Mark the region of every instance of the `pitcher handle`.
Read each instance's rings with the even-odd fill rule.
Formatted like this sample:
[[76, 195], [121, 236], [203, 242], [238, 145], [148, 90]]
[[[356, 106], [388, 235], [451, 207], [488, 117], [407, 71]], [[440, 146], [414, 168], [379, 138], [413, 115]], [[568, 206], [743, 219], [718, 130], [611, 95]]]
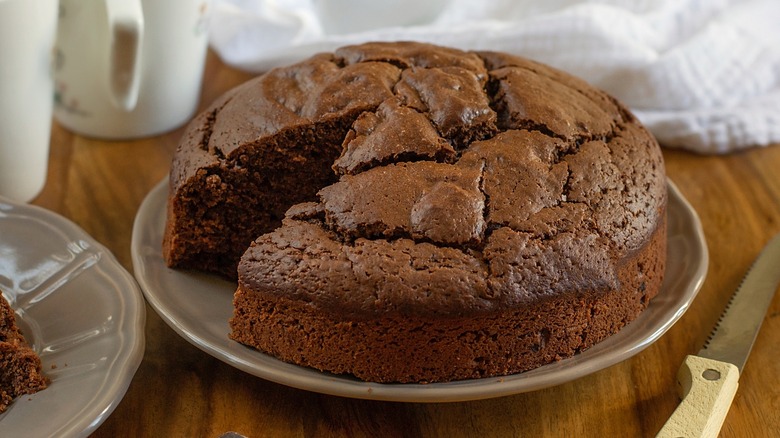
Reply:
[[110, 42], [109, 76], [108, 80], [111, 98], [114, 105], [126, 111], [130, 111], [134, 109], [137, 103], [141, 80], [142, 43], [144, 35], [144, 20], [141, 0], [106, 0], [106, 6], [109, 24]]

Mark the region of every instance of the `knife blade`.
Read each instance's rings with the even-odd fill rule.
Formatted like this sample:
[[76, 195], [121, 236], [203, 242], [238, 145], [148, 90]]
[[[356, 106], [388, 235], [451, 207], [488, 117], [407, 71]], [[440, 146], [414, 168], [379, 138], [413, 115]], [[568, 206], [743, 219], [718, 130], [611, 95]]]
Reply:
[[695, 355], [687, 356], [677, 375], [681, 402], [658, 434], [658, 438], [683, 437], [717, 437], [737, 390], [739, 376], [744, 367], [768, 308], [780, 282], [780, 234], [777, 234], [764, 248], [733, 295], [703, 348]]

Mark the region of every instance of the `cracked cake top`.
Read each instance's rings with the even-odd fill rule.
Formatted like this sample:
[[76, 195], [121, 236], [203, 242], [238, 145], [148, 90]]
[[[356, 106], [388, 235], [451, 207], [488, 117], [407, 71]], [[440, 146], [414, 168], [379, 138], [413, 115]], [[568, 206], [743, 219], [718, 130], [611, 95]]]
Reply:
[[171, 178], [174, 190], [207, 166], [239, 172], [259, 165], [255, 148], [284, 149], [327, 123], [348, 120], [346, 134], [338, 138], [338, 157], [330, 163], [334, 182], [321, 188], [313, 199], [291, 206], [279, 228], [259, 237], [244, 255], [239, 266], [239, 280], [261, 293], [282, 294], [357, 315], [385, 312], [456, 314], [493, 309], [558, 293], [586, 290], [610, 290], [620, 281], [615, 274], [622, 258], [638, 249], [650, 238], [665, 211], [666, 187], [662, 158], [657, 142], [619, 102], [575, 77], [526, 59], [490, 52], [467, 52], [419, 43], [371, 43], [344, 48], [272, 71], [227, 93], [206, 112], [184, 142], [198, 147], [178, 156]]

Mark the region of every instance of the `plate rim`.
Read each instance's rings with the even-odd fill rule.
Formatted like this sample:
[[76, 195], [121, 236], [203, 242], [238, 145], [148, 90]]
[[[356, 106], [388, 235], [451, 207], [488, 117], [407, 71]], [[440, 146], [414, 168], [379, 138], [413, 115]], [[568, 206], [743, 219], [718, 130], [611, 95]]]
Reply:
[[[146, 311], [143, 294], [134, 276], [124, 268], [116, 257], [106, 246], [99, 242], [76, 223], [58, 213], [33, 204], [22, 204], [0, 196], [0, 204], [2, 212], [35, 217], [53, 229], [73, 240], [83, 240], [100, 253], [100, 259], [93, 267], [122, 286], [116, 289], [116, 297], [126, 301], [122, 307], [125, 320], [125, 325], [117, 330], [118, 336], [125, 339], [123, 347], [111, 360], [105, 377], [102, 381], [99, 389], [85, 406], [81, 406], [77, 413], [89, 412], [88, 414], [73, 416], [63, 423], [54, 424], [52, 429], [48, 433], [54, 436], [87, 436], [99, 428], [114, 411], [124, 397], [144, 357], [146, 341], [145, 331]], [[13, 415], [13, 406], [18, 403], [35, 403], [35, 397], [27, 395], [28, 399], [17, 398], [2, 416]], [[56, 379], [44, 391], [54, 387]], [[3, 424], [0, 418], [0, 429], [4, 429]], [[32, 345], [36, 340], [27, 340]], [[52, 422], [45, 422], [48, 426]]]
[[[161, 303], [147, 280], [141, 238], [146, 221], [161, 213], [155, 204], [162, 202], [162, 207], [165, 212], [169, 179], [166, 177], [152, 189], [141, 204], [134, 221], [131, 249], [134, 273], [148, 303], [177, 334], [204, 352], [236, 368], [260, 378], [291, 387], [324, 394], [370, 400], [404, 402], [451, 402], [486, 399], [538, 390], [575, 380], [626, 360], [640, 352], [656, 341], [674, 325], [688, 309], [698, 293], [706, 277], [709, 261], [709, 256], [703, 229], [697, 213], [672, 181], [667, 178], [669, 204], [676, 202], [693, 233], [691, 240], [695, 244], [692, 250], [700, 255], [692, 273], [685, 298], [674, 314], [646, 338], [620, 354], [611, 354], [609, 359], [594, 366], [579, 366], [584, 370], [572, 378], [562, 381], [544, 373], [545, 366], [519, 374], [461, 381], [421, 384], [386, 384], [362, 381], [349, 377], [333, 375], [304, 367], [287, 363], [228, 339], [225, 333], [226, 346], [213, 344], [188, 328], [178, 317]], [[212, 276], [206, 274], [162, 267], [174, 275]], [[524, 380], [526, 375], [537, 380], [534, 386], [524, 387], [513, 379]], [[249, 360], [247, 355], [272, 364], [274, 369], [267, 369], [268, 365]], [[230, 346], [245, 350], [240, 356], [230, 352]], [[481, 387], [479, 393], [468, 390], [474, 386]], [[573, 360], [569, 358], [557, 363]], [[484, 388], [492, 383], [488, 391]], [[334, 382], [341, 385], [334, 388]]]

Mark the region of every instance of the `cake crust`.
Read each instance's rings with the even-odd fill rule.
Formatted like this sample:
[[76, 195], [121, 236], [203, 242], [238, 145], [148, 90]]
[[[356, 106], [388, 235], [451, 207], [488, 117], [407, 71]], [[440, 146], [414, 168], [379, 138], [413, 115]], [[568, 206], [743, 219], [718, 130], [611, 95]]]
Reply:
[[583, 351], [632, 321], [658, 292], [664, 272], [666, 236], [666, 183], [662, 156], [657, 142], [620, 102], [575, 77], [527, 59], [494, 52], [467, 52], [420, 43], [370, 43], [345, 48], [271, 71], [227, 93], [192, 123], [173, 161], [164, 254], [170, 266], [210, 270], [238, 278], [230, 338], [290, 362], [379, 382], [431, 382], [501, 375], [530, 369]]
[[231, 338], [285, 361], [337, 374], [347, 374], [371, 382], [429, 383], [515, 374], [572, 356], [592, 346], [618, 331], [641, 313], [659, 288], [664, 261], [657, 255], [665, 252], [666, 240], [663, 224], [654, 234], [644, 255], [622, 266], [618, 275], [625, 283], [618, 291], [599, 294], [573, 291], [528, 302], [524, 305], [507, 306], [477, 314], [425, 315], [416, 307], [417, 312], [405, 312], [401, 309], [371, 318], [363, 314], [340, 312], [334, 307], [315, 307], [305, 300], [258, 292], [240, 284], [234, 299], [236, 312], [231, 322]]
[[5, 412], [14, 399], [24, 394], [32, 394], [46, 388], [49, 380], [41, 373], [41, 360], [28, 344], [17, 325], [13, 310], [3, 295], [0, 292], [0, 413]]

